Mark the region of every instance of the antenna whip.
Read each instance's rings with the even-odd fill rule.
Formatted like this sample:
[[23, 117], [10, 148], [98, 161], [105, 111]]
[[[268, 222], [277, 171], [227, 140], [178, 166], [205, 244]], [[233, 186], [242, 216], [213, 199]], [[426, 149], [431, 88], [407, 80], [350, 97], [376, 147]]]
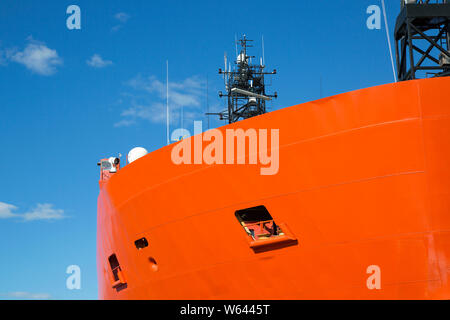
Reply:
[[387, 18], [386, 9], [384, 0], [381, 0], [382, 4], [383, 11], [386, 29], [388, 45], [389, 47], [390, 55], [392, 66], [394, 78], [394, 81], [397, 82], [396, 70], [395, 69], [394, 60], [393, 56], [391, 43], [390, 39], [390, 35], [388, 23]]

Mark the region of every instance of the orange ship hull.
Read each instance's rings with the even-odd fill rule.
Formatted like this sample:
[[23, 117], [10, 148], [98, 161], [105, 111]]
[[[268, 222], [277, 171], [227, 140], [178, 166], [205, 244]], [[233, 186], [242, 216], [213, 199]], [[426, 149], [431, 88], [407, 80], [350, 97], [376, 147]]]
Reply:
[[[392, 84], [360, 90], [276, 111], [219, 128], [221, 132], [228, 128], [277, 128], [280, 134], [279, 172], [271, 176], [261, 175], [258, 165], [174, 165], [171, 160], [172, 146], [164, 147], [126, 166], [101, 185], [98, 206], [97, 256], [99, 291], [100, 299], [450, 299], [450, 104], [448, 100], [449, 78], [437, 78]], [[295, 240], [286, 245], [275, 246], [254, 250], [248, 236], [236, 218], [236, 210], [264, 205], [275, 220]], [[372, 266], [377, 266], [379, 286], [375, 288], [370, 286]], [[114, 254], [118, 259], [120, 274], [114, 276], [109, 257]], [[149, 245], [139, 251], [134, 242], [145, 237]]]

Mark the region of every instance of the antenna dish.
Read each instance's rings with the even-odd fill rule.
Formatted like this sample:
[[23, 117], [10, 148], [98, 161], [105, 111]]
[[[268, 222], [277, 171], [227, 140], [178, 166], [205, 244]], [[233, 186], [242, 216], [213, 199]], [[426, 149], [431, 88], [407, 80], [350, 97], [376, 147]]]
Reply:
[[237, 63], [241, 63], [246, 61], [245, 55], [244, 53], [240, 53], [237, 58]]
[[141, 147], [134, 147], [128, 154], [128, 162], [131, 163], [144, 156], [148, 154], [148, 152], [145, 148]]

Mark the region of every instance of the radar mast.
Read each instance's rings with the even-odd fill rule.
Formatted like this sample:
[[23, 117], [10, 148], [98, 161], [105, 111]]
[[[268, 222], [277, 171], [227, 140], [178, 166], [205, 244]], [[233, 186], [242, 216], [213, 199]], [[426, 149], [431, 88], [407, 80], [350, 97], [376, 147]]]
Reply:
[[272, 95], [266, 94], [265, 87], [265, 75], [271, 75], [276, 74], [276, 70], [269, 72], [265, 72], [265, 67], [263, 58], [261, 58], [259, 64], [252, 64], [252, 60], [255, 56], [249, 56], [247, 52], [248, 48], [253, 46], [249, 44], [254, 40], [248, 40], [244, 34], [241, 39], [237, 40], [237, 45], [241, 46], [232, 69], [230, 64], [227, 65], [227, 55], [224, 56], [224, 62], [225, 66], [224, 70], [219, 69], [219, 74], [222, 74], [224, 78], [226, 93], [219, 92], [219, 97], [227, 97], [228, 101], [228, 106], [226, 110], [216, 113], [207, 113], [207, 115], [218, 115], [221, 120], [226, 120], [231, 123], [266, 113], [266, 102], [278, 97], [276, 92]]

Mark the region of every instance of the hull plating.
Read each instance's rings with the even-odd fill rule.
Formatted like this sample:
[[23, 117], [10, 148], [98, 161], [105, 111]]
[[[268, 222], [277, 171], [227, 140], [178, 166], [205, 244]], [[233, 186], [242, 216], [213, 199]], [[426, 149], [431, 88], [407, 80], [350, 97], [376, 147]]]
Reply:
[[[448, 101], [449, 77], [392, 84], [356, 91], [276, 111], [220, 128], [259, 128], [280, 130], [279, 173], [272, 176], [260, 176], [260, 167], [253, 165], [175, 165], [170, 161], [171, 146], [160, 149], [123, 168], [101, 187], [98, 203], [98, 226], [97, 253], [99, 297], [103, 299], [450, 299], [450, 105]], [[275, 221], [286, 224], [299, 242], [293, 245], [257, 252], [249, 247], [246, 234], [234, 215], [235, 210], [265, 205]], [[113, 288], [108, 256], [117, 255], [127, 285]], [[380, 268], [381, 289], [369, 289], [367, 268], [374, 265]], [[148, 240], [148, 247], [137, 251], [134, 241], [143, 237]]]

